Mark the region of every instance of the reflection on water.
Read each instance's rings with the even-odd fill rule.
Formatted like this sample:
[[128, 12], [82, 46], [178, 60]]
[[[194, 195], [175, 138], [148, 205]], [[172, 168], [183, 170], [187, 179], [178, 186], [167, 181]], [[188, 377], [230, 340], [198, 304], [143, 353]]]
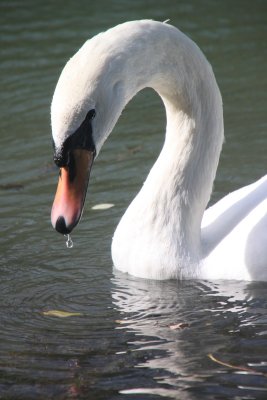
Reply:
[[[71, 398], [76, 399], [134, 399], [159, 398], [200, 399], [231, 398], [265, 399], [267, 388], [267, 359], [266, 348], [267, 338], [266, 297], [267, 283], [216, 282], [156, 282], [137, 279], [114, 271], [113, 277], [102, 270], [95, 274], [92, 264], [76, 270], [62, 265], [62, 269], [52, 270], [45, 266], [34, 269], [35, 281], [28, 281], [19, 270], [16, 279], [21, 282], [21, 287], [12, 288], [12, 276], [7, 272], [1, 275], [0, 293], [1, 311], [0, 354], [0, 392], [3, 399]], [[211, 360], [210, 353], [218, 360], [237, 367], [227, 367]], [[244, 366], [251, 371], [243, 371]]]
[[[112, 295], [114, 303], [121, 315], [117, 329], [128, 332], [133, 332], [135, 336], [130, 345], [131, 352], [143, 352], [143, 358], [136, 366], [142, 369], [142, 374], [152, 376], [154, 380], [140, 380], [135, 386], [121, 391], [126, 394], [143, 393], [177, 398], [177, 392], [184, 399], [200, 398], [201, 394], [213, 399], [217, 396], [241, 396], [237, 398], [255, 398], [252, 396], [267, 396], [267, 360], [262, 358], [262, 352], [267, 333], [266, 328], [267, 320], [265, 308], [266, 302], [260, 300], [266, 289], [266, 284], [248, 284], [233, 282], [220, 282], [215, 284], [210, 282], [149, 282], [116, 274], [114, 281], [116, 287]], [[230, 364], [240, 366], [240, 370], [223, 367], [211, 361], [209, 354], [215, 355], [217, 359]], [[249, 367], [256, 372], [248, 373], [241, 370], [242, 366]], [[254, 350], [253, 357], [246, 352], [252, 345]]]
[[[247, 1], [182, 0], [178, 2], [172, 0], [92, 1], [69, 2], [0, 0], [1, 49], [0, 190], [1, 234], [0, 243], [0, 399], [95, 399], [155, 399], [159, 398], [198, 399], [266, 399], [267, 343], [267, 284], [227, 282], [213, 284], [209, 282], [147, 282], [112, 272], [110, 245], [114, 229], [125, 209], [141, 185], [164, 140], [165, 116], [160, 100], [150, 91], [142, 93], [128, 105], [110, 139], [105, 145], [94, 167], [83, 219], [72, 235], [75, 245], [67, 250], [64, 238], [53, 231], [50, 224], [50, 211], [55, 190], [58, 171], [53, 165], [49, 115], [51, 97], [62, 67], [84, 41], [96, 33], [123, 21], [143, 18], [168, 19], [197, 42], [211, 61], [223, 95], [224, 105], [226, 140], [215, 185], [214, 199], [261, 176], [266, 173], [266, 23], [267, 3], [261, 0]], [[218, 364], [209, 358], [208, 353], [224, 363], [251, 368], [254, 372], [247, 372]], [[109, 209], [102, 204], [115, 205]]]

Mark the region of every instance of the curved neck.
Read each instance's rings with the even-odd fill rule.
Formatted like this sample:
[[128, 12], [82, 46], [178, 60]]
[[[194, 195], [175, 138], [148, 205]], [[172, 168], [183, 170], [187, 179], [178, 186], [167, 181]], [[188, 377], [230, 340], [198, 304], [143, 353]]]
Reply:
[[172, 191], [192, 209], [200, 224], [203, 213], [210, 197], [223, 141], [223, 122], [222, 99], [211, 67], [197, 45], [181, 32], [175, 28], [165, 24], [142, 20], [141, 25], [145, 25], [145, 36], [143, 28], [130, 35], [132, 47], [127, 42], [123, 43], [119, 51], [121, 57], [116, 56], [120, 64], [123, 55], [124, 61], [120, 71], [123, 82], [124, 92], [122, 108], [139, 91], [146, 87], [151, 87], [160, 95], [165, 106], [167, 122], [165, 142], [161, 154], [149, 175], [146, 181], [157, 180], [161, 174], [166, 185], [172, 185]]
[[[184, 265], [186, 260], [191, 264], [197, 263], [201, 257], [200, 227], [203, 214], [210, 197], [211, 193], [223, 140], [223, 117], [221, 96], [211, 68], [201, 51], [194, 43], [179, 31], [171, 27], [161, 24], [161, 31], [157, 28], [157, 35], [151, 35], [147, 34], [146, 38], [140, 38], [139, 47], [131, 49], [131, 55], [129, 65], [127, 62], [126, 103], [137, 92], [145, 87], [151, 87], [156, 90], [162, 99], [166, 110], [167, 124], [165, 142], [162, 150], [156, 162], [152, 168], [141, 190], [129, 207], [116, 230], [120, 233], [121, 227], [130, 225], [132, 230], [131, 236], [136, 239], [140, 235], [139, 246], [143, 242], [147, 243], [148, 236], [154, 236], [153, 241], [158, 243], [158, 249], [164, 242], [167, 247], [174, 241], [175, 254], [173, 257], [181, 261], [180, 265]], [[136, 77], [133, 84], [133, 76]]]
[[[216, 119], [217, 114], [215, 104], [215, 100], [212, 95], [203, 89], [201, 92], [202, 96], [195, 98], [195, 102], [189, 113], [179, 108], [179, 102], [162, 97], [166, 109], [167, 123], [165, 141], [161, 152], [146, 180], [140, 194], [146, 198], [146, 204], [150, 209], [149, 198], [152, 204], [156, 203], [155, 214], [151, 219], [160, 218], [164, 213], [165, 217], [164, 224], [168, 223], [173, 236], [179, 239], [181, 249], [187, 253], [186, 257], [199, 259], [201, 255], [200, 229], [202, 217], [210, 197], [216, 172], [223, 139], [223, 125], [218, 129]], [[199, 109], [194, 111], [195, 103]]]

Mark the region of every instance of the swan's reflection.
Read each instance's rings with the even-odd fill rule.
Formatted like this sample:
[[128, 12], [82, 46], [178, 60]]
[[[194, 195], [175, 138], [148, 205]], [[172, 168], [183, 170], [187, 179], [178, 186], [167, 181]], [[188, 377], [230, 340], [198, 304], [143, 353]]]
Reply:
[[[208, 354], [216, 354], [225, 357], [230, 356], [234, 351], [239, 363], [247, 363], [243, 353], [246, 349], [242, 346], [239, 354], [238, 346], [247, 327], [251, 327], [254, 331], [252, 336], [256, 334], [257, 320], [264, 318], [266, 302], [260, 305], [266, 290], [266, 284], [258, 284], [239, 282], [219, 282], [215, 283], [200, 281], [187, 281], [183, 282], [169, 281], [148, 281], [139, 279], [122, 274], [116, 271], [113, 283], [113, 302], [120, 315], [121, 319], [117, 321], [117, 329], [133, 333], [135, 338], [128, 344], [131, 352], [143, 352], [142, 362], [138, 357], [136, 367], [144, 368], [144, 372], [149, 378], [153, 377], [154, 387], [137, 387], [124, 391], [124, 393], [146, 393], [177, 398], [177, 390], [183, 392], [182, 399], [193, 398], [192, 387], [205, 392], [207, 387], [218, 386], [217, 377], [221, 378], [223, 368], [213, 362], [208, 358]], [[231, 370], [224, 373], [234, 375]]]

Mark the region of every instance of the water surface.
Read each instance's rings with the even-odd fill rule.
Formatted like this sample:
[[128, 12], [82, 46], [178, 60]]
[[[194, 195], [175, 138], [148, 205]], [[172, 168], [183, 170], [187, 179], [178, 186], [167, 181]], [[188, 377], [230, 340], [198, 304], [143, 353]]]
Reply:
[[[0, 2], [1, 61], [0, 65], [1, 99], [0, 138], [1, 144], [0, 173], [0, 192], [1, 233], [0, 242], [0, 399], [155, 399], [160, 398], [191, 399], [265, 399], [267, 395], [267, 322], [266, 318], [267, 288], [266, 283], [224, 282], [157, 282], [140, 280], [113, 272], [110, 247], [113, 231], [128, 204], [138, 190], [162, 146], [165, 118], [160, 100], [150, 89], [139, 94], [128, 106], [94, 166], [83, 219], [73, 234], [74, 247], [67, 250], [64, 238], [54, 232], [50, 225], [50, 210], [56, 186], [58, 170], [53, 166], [49, 110], [52, 94], [61, 70], [66, 62], [85, 40], [102, 30], [127, 20], [145, 18], [168, 19], [198, 43], [212, 64], [224, 99], [226, 139], [211, 201], [264, 175], [266, 170], [266, 109], [267, 7], [265, 1], [161, 1], [67, 2], [5, 1]], [[115, 206], [107, 210], [92, 210], [93, 205], [110, 202]], [[49, 314], [53, 309], [70, 313], [65, 317]]]

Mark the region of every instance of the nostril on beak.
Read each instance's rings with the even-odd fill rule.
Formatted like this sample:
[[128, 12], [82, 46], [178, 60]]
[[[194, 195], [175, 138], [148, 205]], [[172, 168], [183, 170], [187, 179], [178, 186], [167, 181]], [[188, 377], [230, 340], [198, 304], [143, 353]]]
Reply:
[[55, 228], [59, 233], [64, 234], [69, 234], [71, 231], [71, 229], [67, 228], [65, 220], [63, 216], [62, 216], [58, 217], [58, 218], [56, 222]]

